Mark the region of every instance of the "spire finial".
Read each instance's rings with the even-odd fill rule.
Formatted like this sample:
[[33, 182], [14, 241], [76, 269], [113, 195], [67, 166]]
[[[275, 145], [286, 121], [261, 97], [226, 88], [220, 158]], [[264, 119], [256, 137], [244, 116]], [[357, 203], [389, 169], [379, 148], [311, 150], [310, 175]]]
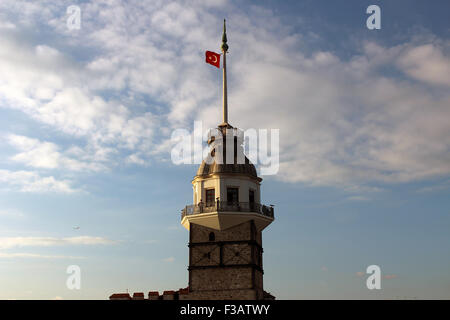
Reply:
[[223, 53], [223, 102], [223, 122], [220, 126], [228, 126], [228, 115], [227, 94], [227, 85], [226, 64], [226, 55], [228, 48], [227, 42], [226, 31], [225, 18], [224, 20], [223, 31], [222, 40], [222, 44], [221, 48]]
[[226, 20], [224, 19], [223, 29], [222, 42], [222, 47], [221, 45], [222, 50], [224, 53], [227, 52], [228, 48], [227, 42], [226, 29]]

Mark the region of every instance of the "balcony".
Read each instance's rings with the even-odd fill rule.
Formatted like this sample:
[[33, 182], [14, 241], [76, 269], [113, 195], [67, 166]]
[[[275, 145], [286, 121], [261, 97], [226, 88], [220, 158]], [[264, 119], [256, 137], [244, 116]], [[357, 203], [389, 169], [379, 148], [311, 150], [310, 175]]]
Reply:
[[262, 230], [264, 228], [274, 220], [274, 210], [273, 206], [268, 206], [257, 203], [245, 202], [240, 202], [230, 203], [226, 201], [215, 201], [215, 202], [186, 206], [182, 211], [181, 216], [182, 224], [189, 230], [189, 223], [195, 223], [221, 230], [231, 225], [235, 225], [244, 221], [252, 219], [256, 222], [258, 227]]
[[273, 206], [268, 206], [256, 203], [245, 202], [229, 203], [225, 201], [217, 201], [210, 203], [206, 203], [203, 205], [189, 205], [185, 207], [182, 211], [182, 218], [186, 215], [190, 215], [197, 214], [215, 212], [249, 212], [261, 214], [274, 219], [274, 210]]

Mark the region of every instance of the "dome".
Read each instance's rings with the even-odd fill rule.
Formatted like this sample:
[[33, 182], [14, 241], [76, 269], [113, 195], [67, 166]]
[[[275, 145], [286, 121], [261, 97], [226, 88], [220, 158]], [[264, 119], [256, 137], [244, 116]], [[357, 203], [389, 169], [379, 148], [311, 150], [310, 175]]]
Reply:
[[258, 179], [255, 166], [251, 163], [247, 157], [245, 157], [245, 164], [217, 164], [215, 161], [211, 164], [207, 164], [205, 160], [203, 160], [197, 172], [196, 176], [205, 176], [213, 174], [231, 173], [232, 174], [241, 174], [253, 177]]
[[[263, 180], [257, 176], [257, 172], [255, 167], [243, 153], [242, 141], [242, 132], [235, 128], [233, 133], [238, 135], [234, 137], [234, 159], [233, 163], [226, 163], [226, 147], [222, 148], [223, 161], [216, 162], [215, 151], [215, 147], [220, 146], [226, 146], [227, 130], [229, 134], [233, 128], [228, 123], [226, 127], [219, 127], [215, 134], [211, 136], [208, 142], [211, 148], [211, 151], [210, 155], [214, 157], [214, 161], [208, 161], [210, 164], [203, 160], [197, 172], [196, 176], [208, 176], [214, 174], [237, 174], [249, 176], [260, 181]], [[244, 163], [237, 163], [238, 153], [240, 154], [240, 159], [244, 159]]]

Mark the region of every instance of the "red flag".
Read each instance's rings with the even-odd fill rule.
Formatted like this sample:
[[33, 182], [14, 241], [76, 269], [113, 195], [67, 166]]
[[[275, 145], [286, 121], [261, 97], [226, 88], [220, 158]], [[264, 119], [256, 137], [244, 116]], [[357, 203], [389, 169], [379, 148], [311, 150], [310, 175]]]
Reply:
[[214, 52], [210, 51], [206, 51], [206, 63], [208, 63], [218, 68], [220, 68], [220, 54], [218, 54]]

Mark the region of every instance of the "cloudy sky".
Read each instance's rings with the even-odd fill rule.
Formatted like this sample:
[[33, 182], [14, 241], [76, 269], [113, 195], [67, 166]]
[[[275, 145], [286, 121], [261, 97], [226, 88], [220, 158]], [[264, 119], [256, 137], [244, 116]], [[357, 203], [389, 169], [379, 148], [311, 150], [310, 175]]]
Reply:
[[[244, 129], [280, 129], [280, 171], [275, 175], [263, 176], [262, 202], [275, 205], [276, 220], [264, 233], [265, 289], [281, 299], [340, 298], [450, 298], [450, 72], [449, 1], [259, 1], [83, 1], [0, 1], [0, 293], [0, 299], [106, 299], [112, 292], [176, 289], [187, 286], [188, 233], [180, 224], [180, 210], [192, 201], [191, 182], [198, 165], [174, 165], [171, 160], [171, 134], [177, 129], [193, 130], [194, 121], [203, 121], [205, 129], [221, 122], [221, 72], [204, 62], [204, 50], [219, 52], [222, 22], [226, 17], [228, 35], [229, 123]], [[383, 277], [381, 290], [369, 291], [365, 285], [367, 265], [379, 264]], [[81, 290], [68, 290], [66, 268], [75, 264], [82, 268]], [[373, 3], [381, 7], [381, 30], [368, 30], [366, 8]], [[81, 29], [68, 28], [68, 7], [75, 4], [81, 8]]]

